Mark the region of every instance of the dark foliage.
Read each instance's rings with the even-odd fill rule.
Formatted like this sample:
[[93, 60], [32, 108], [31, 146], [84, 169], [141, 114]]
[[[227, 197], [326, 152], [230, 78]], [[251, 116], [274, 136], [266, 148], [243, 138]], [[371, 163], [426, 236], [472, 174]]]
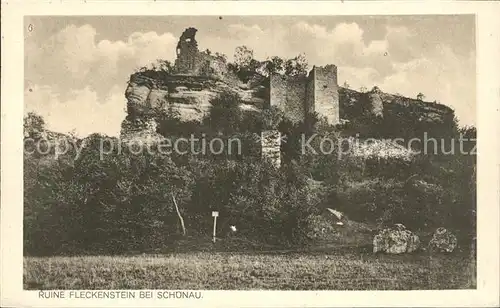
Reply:
[[[212, 110], [203, 122], [182, 122], [173, 108], [167, 108], [160, 121], [159, 133], [172, 139], [204, 134], [207, 140], [215, 137], [228, 140], [237, 136], [242, 143], [242, 152], [216, 155], [133, 153], [126, 146], [104, 155], [100, 151], [102, 136], [97, 134], [87, 137], [82, 152], [77, 156], [74, 150], [54, 159], [52, 153], [41, 155], [24, 154], [24, 248], [26, 254], [122, 253], [129, 251], [154, 251], [171, 247], [182, 238], [179, 221], [173, 202], [174, 195], [190, 236], [209, 237], [212, 231], [211, 210], [219, 211], [218, 235], [225, 236], [228, 225], [236, 225], [243, 236], [257, 242], [285, 245], [305, 243], [309, 217], [319, 214], [322, 208], [331, 207], [345, 212], [350, 219], [382, 225], [398, 222], [418, 231], [442, 226], [455, 230], [463, 239], [475, 236], [476, 155], [465, 155], [456, 151], [452, 154], [420, 154], [407, 161], [394, 158], [375, 159], [371, 157], [338, 156], [338, 149], [328, 155], [301, 154], [300, 138], [316, 133], [336, 140], [346, 134], [346, 130], [330, 126], [317, 119], [305, 123], [293, 124], [285, 120], [278, 110], [271, 109], [263, 113], [241, 112], [239, 97], [230, 93], [223, 93], [212, 101]], [[413, 137], [426, 132], [458, 147], [460, 137], [472, 139], [462, 144], [464, 151], [471, 151], [475, 145], [476, 129], [469, 127], [458, 129], [454, 121], [436, 126], [402, 122], [411, 120], [409, 116], [397, 113], [377, 123], [366, 117], [351, 126], [356, 130], [366, 124], [365, 137]], [[261, 159], [259, 135], [263, 129], [277, 129], [286, 137], [281, 149], [284, 165], [278, 170]], [[34, 136], [33, 132], [44, 131], [43, 119], [31, 114], [25, 121], [26, 136]], [[348, 110], [344, 112], [363, 114], [363, 110]], [[401, 127], [401, 132], [390, 128]]]

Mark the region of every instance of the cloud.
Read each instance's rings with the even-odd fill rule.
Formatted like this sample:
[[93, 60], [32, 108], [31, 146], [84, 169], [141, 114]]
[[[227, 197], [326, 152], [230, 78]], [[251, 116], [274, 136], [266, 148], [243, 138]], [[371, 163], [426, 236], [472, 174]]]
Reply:
[[434, 51], [425, 57], [417, 58], [407, 62], [399, 63], [394, 64], [395, 73], [384, 78], [380, 84], [381, 89], [390, 92], [398, 92], [412, 97], [416, 97], [417, 93], [421, 92], [426, 96], [426, 100], [433, 101], [435, 100], [448, 105], [455, 109], [455, 113], [461, 124], [472, 125], [476, 124], [476, 95], [475, 74], [475, 53], [466, 58], [459, 56], [453, 52], [449, 46], [443, 45], [438, 45]]
[[97, 31], [89, 25], [78, 27], [70, 25], [48, 39], [37, 52], [31, 45], [30, 51], [34, 51], [26, 61], [25, 112], [34, 111], [43, 116], [49, 128], [56, 131], [67, 132], [75, 129], [79, 135], [84, 136], [94, 132], [100, 132], [115, 136], [119, 135], [121, 122], [125, 116], [123, 110], [127, 104], [124, 95], [129, 75], [137, 68], [148, 64], [158, 59], [174, 60], [176, 39], [171, 33], [158, 34], [154, 32], [141, 33], [137, 32], [133, 33], [124, 41], [96, 40]]
[[346, 81], [354, 90], [364, 86], [369, 89], [377, 84], [383, 92], [396, 93], [415, 98], [419, 92], [423, 92], [426, 101], [436, 101], [447, 105], [455, 110], [455, 114], [462, 125], [476, 125], [476, 109], [475, 60], [475, 55], [471, 54], [468, 58], [457, 56], [448, 46], [441, 46], [440, 48], [427, 56], [413, 59], [407, 62], [393, 62], [393, 73], [384, 76], [372, 68], [368, 67], [363, 68], [355, 67], [339, 67], [339, 85]]
[[130, 74], [134, 69], [148, 64], [158, 59], [164, 59], [173, 60], [175, 55], [175, 46], [178, 40], [170, 33], [158, 34], [154, 32], [141, 33], [137, 32], [130, 34], [126, 41], [114, 41], [104, 40], [96, 41], [97, 32], [92, 26], [86, 25], [79, 27], [71, 25], [51, 37], [47, 41], [38, 52], [34, 52], [27, 60], [27, 75], [31, 84], [38, 84], [51, 85], [62, 90], [80, 88], [87, 86], [95, 90], [99, 96], [108, 94], [110, 84], [125, 84]]
[[125, 115], [125, 108], [122, 89], [117, 86], [112, 87], [105, 99], [99, 100], [97, 93], [87, 87], [79, 90], [72, 90], [65, 95], [66, 99], [61, 99], [61, 96], [49, 86], [35, 86], [25, 92], [25, 112], [35, 112], [43, 117], [49, 130], [68, 133], [74, 130], [78, 136], [83, 137], [96, 132], [102, 133], [111, 136], [118, 136], [120, 132], [120, 127]]
[[254, 50], [254, 56], [256, 59], [263, 60], [269, 57], [277, 55], [283, 57], [292, 56], [293, 52], [288, 49], [285, 39], [286, 29], [279, 25], [272, 28], [263, 29], [257, 25], [253, 25], [249, 26], [241, 24], [232, 24], [227, 27], [228, 35], [220, 36], [215, 36], [208, 33], [198, 33], [197, 38], [199, 48], [203, 50], [207, 48], [227, 55], [228, 59], [232, 61], [236, 47], [244, 45]]

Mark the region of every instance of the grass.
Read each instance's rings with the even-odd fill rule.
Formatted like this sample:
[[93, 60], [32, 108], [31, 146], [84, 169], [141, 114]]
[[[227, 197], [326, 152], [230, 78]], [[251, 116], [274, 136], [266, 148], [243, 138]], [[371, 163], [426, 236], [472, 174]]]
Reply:
[[471, 262], [468, 253], [463, 252], [447, 255], [432, 255], [424, 253], [413, 255], [374, 255], [367, 252], [307, 253], [285, 253], [287, 254], [199, 252], [200, 253], [174, 253], [165, 255], [116, 256], [46, 257], [24, 257], [24, 289], [159, 289], [176, 290], [180, 289], [233, 290], [358, 290], [475, 289], [475, 262]]

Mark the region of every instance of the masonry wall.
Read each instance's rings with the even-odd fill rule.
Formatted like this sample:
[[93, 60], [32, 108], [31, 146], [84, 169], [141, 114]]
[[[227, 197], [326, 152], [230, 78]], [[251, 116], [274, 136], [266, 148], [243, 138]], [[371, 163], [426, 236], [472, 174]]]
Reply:
[[340, 120], [339, 117], [339, 99], [337, 77], [337, 67], [334, 65], [328, 65], [324, 67], [314, 67], [312, 72], [314, 83], [314, 109], [321, 117], [325, 117], [329, 124], [338, 124]]
[[199, 52], [196, 46], [187, 42], [179, 42], [179, 45], [177, 49], [177, 58], [175, 62], [175, 66], [177, 73], [184, 74], [195, 74], [200, 64]]
[[196, 49], [196, 50], [190, 48], [188, 49], [181, 50], [175, 63], [176, 71], [178, 74], [182, 74], [200, 76], [207, 75], [210, 69], [211, 63], [210, 64], [211, 59], [206, 57]]
[[280, 150], [281, 144], [281, 133], [277, 130], [266, 130], [261, 132], [261, 148], [262, 158], [270, 161], [273, 166], [279, 168], [281, 164], [281, 154]]
[[231, 85], [236, 86], [239, 82], [238, 77], [233, 72], [228, 70], [227, 63], [215, 56], [209, 55], [203, 52], [200, 52], [196, 49], [188, 48], [180, 50], [178, 57], [175, 63], [176, 71], [177, 74], [208, 77], [221, 80]]
[[315, 80], [314, 68], [310, 73], [307, 79], [306, 90], [305, 111], [306, 115], [311, 115], [315, 110], [315, 91], [314, 78]]
[[294, 123], [303, 121], [305, 117], [305, 111], [304, 104], [306, 97], [306, 90], [307, 78], [304, 76], [283, 76], [278, 74], [270, 75], [270, 104], [277, 107], [284, 112], [287, 119]]

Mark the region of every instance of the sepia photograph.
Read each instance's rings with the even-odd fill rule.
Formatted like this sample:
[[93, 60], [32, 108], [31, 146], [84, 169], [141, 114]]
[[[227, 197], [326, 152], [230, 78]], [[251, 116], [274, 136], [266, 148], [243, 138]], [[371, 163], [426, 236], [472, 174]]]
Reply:
[[96, 290], [190, 290], [157, 293], [163, 298], [200, 298], [200, 290], [439, 290], [476, 289], [476, 17], [472, 14], [459, 15], [273, 16], [24, 16], [23, 263], [23, 290], [40, 290], [39, 298], [58, 296], [50, 290], [78, 290], [65, 295], [74, 298], [127, 298], [128, 292], [100, 293]]

